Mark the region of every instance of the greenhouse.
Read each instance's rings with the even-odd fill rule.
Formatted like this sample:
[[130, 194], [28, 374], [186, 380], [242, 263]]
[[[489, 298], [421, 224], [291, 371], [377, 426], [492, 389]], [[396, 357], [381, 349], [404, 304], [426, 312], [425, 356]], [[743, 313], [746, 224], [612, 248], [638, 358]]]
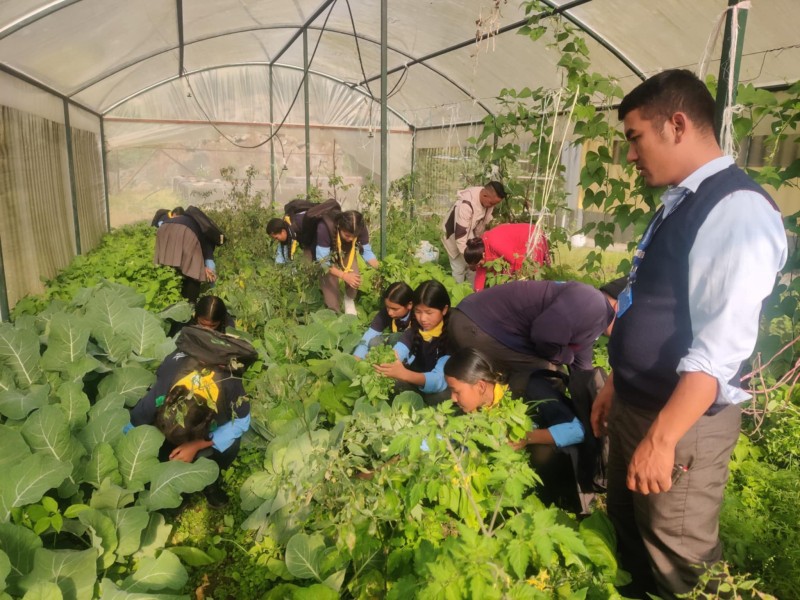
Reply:
[[[18, 0], [0, 3], [0, 461], [9, 473], [0, 488], [0, 598], [105, 599], [165, 598], [645, 598], [624, 556], [624, 536], [606, 502], [604, 441], [592, 433], [601, 391], [627, 329], [611, 335], [614, 316], [590, 332], [588, 368], [602, 377], [583, 407], [573, 386], [581, 342], [559, 337], [570, 359], [539, 355], [581, 431], [580, 444], [595, 443], [589, 488], [581, 479], [585, 448], [562, 453], [552, 473], [536, 463], [541, 402], [499, 357], [510, 345], [497, 338], [496, 364], [511, 389], [474, 413], [459, 401], [454, 344], [469, 330], [448, 325], [489, 318], [493, 309], [472, 309], [496, 287], [561, 283], [593, 289], [573, 304], [587, 314], [600, 288], [619, 320], [649, 243], [667, 217], [657, 215], [664, 189], [684, 180], [658, 179], [632, 150], [638, 143], [625, 102], [650, 78], [678, 68], [694, 72], [714, 99], [713, 147], [730, 156], [753, 194], [766, 194], [783, 223], [773, 269], [758, 231], [770, 218], [751, 211], [751, 232], [715, 235], [687, 220], [688, 244], [742, 243], [735, 255], [709, 255], [707, 268], [734, 269], [750, 283], [734, 289], [742, 295], [765, 288], [749, 325], [732, 318], [720, 340], [739, 327], [755, 340], [730, 373], [713, 375], [720, 396], [701, 418], [713, 418], [726, 381], [753, 399], [742, 404], [742, 431], [720, 478], [719, 555], [686, 598], [792, 598], [800, 585], [800, 541], [795, 508], [800, 501], [797, 238], [800, 203], [800, 4], [794, 0], [525, 0], [402, 0], [137, 0]], [[174, 443], [162, 421], [178, 409], [177, 429], [188, 431], [189, 411], [169, 407], [181, 376], [214, 379], [189, 399], [205, 398], [204, 437]], [[687, 280], [686, 332], [737, 301], [693, 305], [711, 277], [696, 274], [699, 250], [677, 268]], [[447, 243], [462, 236], [455, 206], [470, 192], [492, 227], [472, 230], [483, 254], [474, 260]], [[682, 489], [700, 476], [675, 453], [671, 486]], [[191, 267], [167, 245], [188, 234], [196, 245]], [[227, 377], [198, 354], [226, 345]], [[376, 342], [406, 340], [393, 309], [407, 316], [406, 354]], [[178, 377], [167, 368], [175, 355], [198, 361]], [[428, 369], [412, 369], [425, 343], [437, 352]], [[521, 232], [524, 257], [496, 249], [511, 244], [512, 230]], [[419, 306], [439, 313], [440, 345]], [[197, 441], [203, 448], [182, 459], [179, 448]], [[447, 400], [429, 400], [434, 378]], [[611, 296], [603, 286], [631, 275]], [[657, 592], [665, 589], [651, 552]], [[381, 314], [390, 333], [374, 332]], [[401, 281], [408, 292], [388, 292]]]

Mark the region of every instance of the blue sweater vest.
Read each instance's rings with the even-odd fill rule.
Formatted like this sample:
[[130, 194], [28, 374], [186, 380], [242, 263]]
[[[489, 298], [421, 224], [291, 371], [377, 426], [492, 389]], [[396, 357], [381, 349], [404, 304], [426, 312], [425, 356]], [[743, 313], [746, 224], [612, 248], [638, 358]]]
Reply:
[[[714, 207], [725, 197], [736, 191], [747, 190], [760, 193], [777, 211], [777, 207], [767, 193], [734, 164], [711, 176], [701, 183], [696, 193], [690, 193], [661, 224], [647, 248], [632, 289], [633, 303], [623, 315], [616, 320], [609, 343], [609, 360], [613, 371], [615, 391], [624, 402], [646, 409], [659, 410], [667, 403], [680, 378], [676, 370], [681, 359], [687, 355], [693, 340], [688, 293], [688, 258], [700, 228]], [[738, 385], [738, 381], [732, 381], [731, 385]]]

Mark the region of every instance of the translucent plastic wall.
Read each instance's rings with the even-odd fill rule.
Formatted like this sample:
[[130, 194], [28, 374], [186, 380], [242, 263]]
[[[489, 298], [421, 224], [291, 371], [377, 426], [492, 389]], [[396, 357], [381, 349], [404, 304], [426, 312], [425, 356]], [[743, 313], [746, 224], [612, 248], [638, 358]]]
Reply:
[[0, 72], [0, 239], [7, 306], [11, 307], [26, 294], [43, 292], [42, 278], [51, 278], [72, 260], [79, 248], [84, 252], [95, 246], [106, 229], [106, 217], [100, 152], [99, 119], [82, 111], [71, 108], [69, 114], [72, 145], [72, 170], [67, 149], [68, 135], [63, 101]]
[[[252, 190], [261, 193], [265, 202], [283, 203], [306, 192], [306, 141], [302, 71], [274, 66], [270, 93], [270, 68], [265, 64], [199, 72], [158, 87], [117, 107], [105, 119], [112, 226], [149, 218], [157, 208], [181, 204], [203, 204], [221, 199], [230, 186], [221, 178], [220, 171], [231, 166], [238, 177], [243, 177], [249, 165], [256, 169]], [[358, 206], [358, 193], [365, 183], [380, 181], [380, 105], [332, 78], [309, 74], [309, 183], [326, 196], [336, 196], [347, 208]], [[411, 167], [412, 132], [406, 123], [391, 113], [389, 120], [389, 180], [408, 174]]]

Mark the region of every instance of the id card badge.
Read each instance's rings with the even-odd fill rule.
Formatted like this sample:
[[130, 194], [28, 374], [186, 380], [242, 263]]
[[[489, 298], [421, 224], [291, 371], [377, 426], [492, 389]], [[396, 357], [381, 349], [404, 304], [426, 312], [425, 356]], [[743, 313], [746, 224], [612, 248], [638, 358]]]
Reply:
[[619, 295], [617, 299], [617, 318], [621, 317], [627, 310], [632, 304], [632, 289], [629, 283], [625, 288]]

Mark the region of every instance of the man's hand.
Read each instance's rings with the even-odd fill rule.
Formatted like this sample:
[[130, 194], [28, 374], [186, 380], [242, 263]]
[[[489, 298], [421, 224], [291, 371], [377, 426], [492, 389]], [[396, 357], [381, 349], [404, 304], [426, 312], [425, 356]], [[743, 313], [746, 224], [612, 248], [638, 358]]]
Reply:
[[358, 289], [360, 287], [361, 281], [360, 275], [357, 273], [351, 272], [343, 273], [342, 278], [346, 285], [354, 289]]
[[672, 473], [675, 460], [675, 447], [656, 443], [650, 436], [646, 436], [635, 450], [628, 468], [627, 479], [627, 487], [631, 490], [645, 495], [666, 492], [672, 487]]
[[613, 372], [607, 379], [603, 387], [598, 393], [593, 403], [590, 419], [593, 432], [596, 437], [600, 437], [606, 433], [608, 416], [612, 407], [614, 389], [613, 384]]

